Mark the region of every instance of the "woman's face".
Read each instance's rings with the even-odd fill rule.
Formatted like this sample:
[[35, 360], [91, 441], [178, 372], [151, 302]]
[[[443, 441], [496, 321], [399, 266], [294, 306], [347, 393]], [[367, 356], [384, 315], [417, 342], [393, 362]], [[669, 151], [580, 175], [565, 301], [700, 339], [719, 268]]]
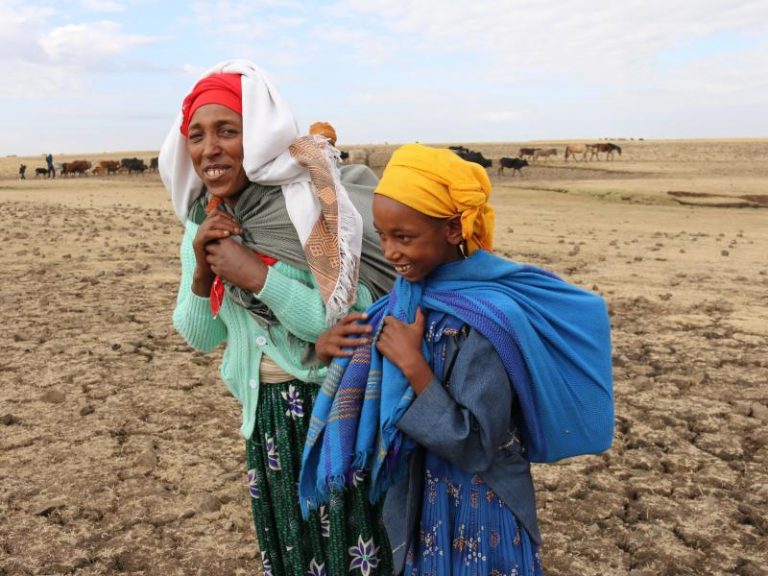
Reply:
[[246, 188], [249, 182], [242, 164], [243, 160], [242, 115], [220, 104], [206, 104], [197, 109], [190, 120], [187, 143], [190, 156], [195, 170], [209, 192], [230, 204], [234, 204], [242, 191]]

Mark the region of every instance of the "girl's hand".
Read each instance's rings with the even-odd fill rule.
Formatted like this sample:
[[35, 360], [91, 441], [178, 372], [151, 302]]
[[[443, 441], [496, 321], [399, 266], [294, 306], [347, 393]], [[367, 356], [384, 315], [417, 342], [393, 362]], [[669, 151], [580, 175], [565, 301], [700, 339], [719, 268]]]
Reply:
[[367, 313], [353, 313], [346, 316], [335, 325], [324, 332], [320, 335], [315, 345], [315, 350], [319, 358], [325, 365], [329, 365], [334, 357], [347, 357], [352, 355], [356, 347], [367, 342], [372, 330], [371, 325], [360, 323], [367, 319]]
[[388, 315], [384, 320], [384, 325], [377, 340], [377, 348], [388, 359], [400, 368], [417, 394], [421, 393], [433, 378], [433, 374], [427, 362], [422, 353], [422, 343], [425, 327], [425, 318], [420, 308], [416, 312], [415, 322], [410, 325]]
[[232, 216], [224, 211], [216, 210], [208, 216], [200, 225], [193, 241], [193, 245], [196, 261], [196, 265], [192, 288], [194, 293], [205, 297], [209, 295], [211, 285], [215, 275], [207, 260], [206, 246], [212, 242], [240, 233], [240, 227]]
[[267, 276], [268, 268], [264, 262], [250, 249], [230, 238], [226, 238], [205, 244], [206, 260], [212, 272], [227, 281], [241, 288], [257, 293], [261, 291]]

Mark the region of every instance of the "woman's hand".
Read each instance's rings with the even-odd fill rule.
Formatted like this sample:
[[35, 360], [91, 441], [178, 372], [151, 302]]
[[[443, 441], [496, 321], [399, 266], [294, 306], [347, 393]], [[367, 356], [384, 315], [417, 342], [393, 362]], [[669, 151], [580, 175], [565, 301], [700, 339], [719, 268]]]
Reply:
[[410, 325], [388, 315], [384, 320], [384, 326], [377, 340], [377, 348], [388, 359], [400, 368], [416, 393], [420, 394], [433, 378], [433, 374], [427, 362], [422, 353], [422, 343], [425, 327], [425, 318], [420, 308], [416, 312], [415, 322]]
[[208, 297], [215, 274], [212, 270], [207, 260], [206, 246], [211, 243], [240, 233], [240, 227], [231, 215], [221, 210], [216, 210], [205, 219], [199, 227], [193, 242], [196, 264], [192, 287], [193, 292], [200, 296]]
[[261, 291], [267, 276], [268, 268], [264, 262], [249, 248], [230, 238], [226, 238], [205, 244], [206, 260], [212, 272], [227, 281], [241, 288], [257, 293]]
[[365, 343], [372, 331], [372, 327], [368, 324], [358, 323], [367, 320], [367, 313], [353, 313], [346, 316], [335, 325], [324, 332], [319, 336], [315, 346], [315, 350], [319, 358], [325, 365], [329, 365], [334, 358], [351, 356], [357, 346]]

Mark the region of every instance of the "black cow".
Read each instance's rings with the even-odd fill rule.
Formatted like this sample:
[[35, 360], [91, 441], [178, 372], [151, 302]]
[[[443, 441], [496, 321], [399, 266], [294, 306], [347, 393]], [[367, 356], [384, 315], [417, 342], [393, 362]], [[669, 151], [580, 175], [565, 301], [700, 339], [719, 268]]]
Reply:
[[349, 152], [342, 150], [340, 150], [340, 160], [343, 161], [347, 160], [349, 157]]
[[516, 171], [522, 175], [521, 169], [529, 165], [528, 161], [520, 158], [516, 158], [502, 157], [499, 162], [498, 174], [502, 176], [504, 168], [513, 168], [513, 176]]
[[152, 172], [158, 172], [159, 161], [159, 157], [152, 157], [150, 160], [150, 165], [149, 170]]
[[47, 176], [48, 174], [48, 169], [46, 168], [38, 167], [36, 168], [35, 169], [35, 175], [36, 177], [41, 176]]
[[492, 160], [486, 158], [479, 152], [470, 150], [462, 146], [450, 146], [449, 148], [460, 157], [465, 160], [470, 162], [474, 162], [482, 166], [487, 168], [492, 166]]
[[121, 159], [120, 164], [123, 169], [127, 169], [129, 174], [131, 174], [134, 172], [139, 173], [143, 173], [147, 168], [147, 167], [143, 160], [135, 157], [133, 158], [125, 158]]

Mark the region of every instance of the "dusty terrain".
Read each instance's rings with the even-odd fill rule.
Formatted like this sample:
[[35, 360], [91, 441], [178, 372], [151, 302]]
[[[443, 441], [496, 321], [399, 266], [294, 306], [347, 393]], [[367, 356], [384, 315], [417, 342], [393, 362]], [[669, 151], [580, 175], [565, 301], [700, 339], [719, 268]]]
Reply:
[[[768, 140], [621, 142], [623, 154], [612, 162], [563, 162], [561, 143], [470, 144], [493, 159], [515, 155], [520, 145], [558, 146], [558, 158], [524, 169], [521, 177], [488, 168], [494, 182], [498, 250], [517, 260], [541, 265], [605, 296], [612, 314], [615, 364], [616, 432], [614, 445], [606, 454], [535, 467], [546, 573], [551, 576], [768, 575], [768, 209], [764, 205], [768, 189]], [[40, 158], [0, 158], [0, 264], [3, 330], [0, 370], [0, 575], [242, 575], [259, 573], [258, 554], [250, 517], [238, 407], [217, 378], [220, 353], [205, 355], [191, 351], [171, 327], [179, 263], [177, 250], [182, 230], [157, 175], [35, 179], [34, 168], [45, 163]], [[56, 157], [57, 161], [156, 155], [146, 152]], [[392, 147], [370, 147], [370, 162], [380, 169]], [[17, 180], [18, 163], [28, 163], [28, 181]]]

